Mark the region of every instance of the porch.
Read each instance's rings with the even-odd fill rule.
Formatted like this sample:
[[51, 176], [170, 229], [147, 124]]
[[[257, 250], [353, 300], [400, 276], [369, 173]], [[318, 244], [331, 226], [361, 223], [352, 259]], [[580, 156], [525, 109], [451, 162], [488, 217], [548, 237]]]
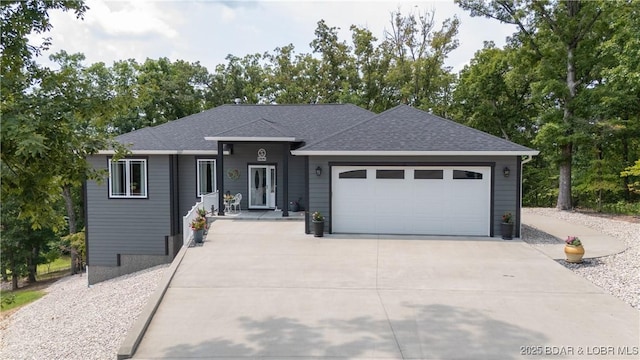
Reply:
[[224, 216], [219, 216], [215, 214], [208, 214], [206, 218], [211, 218], [217, 220], [257, 220], [276, 221], [280, 220], [289, 221], [304, 221], [305, 217], [305, 211], [293, 212], [289, 211], [288, 217], [283, 217], [283, 212], [280, 210], [242, 210], [235, 212], [226, 212]]
[[217, 206], [219, 202], [219, 194], [217, 191], [212, 193], [201, 196], [201, 200], [195, 204], [187, 214], [182, 218], [183, 230], [183, 245], [189, 245], [193, 238], [193, 231], [190, 227], [191, 222], [199, 216], [199, 209], [206, 210], [206, 219], [217, 220], [254, 220], [276, 221], [280, 220], [297, 221], [305, 221], [305, 212], [301, 211], [295, 212], [289, 211], [287, 216], [283, 216], [283, 211], [279, 209], [275, 210], [270, 209], [260, 210], [245, 210], [227, 211], [222, 215], [218, 215]]

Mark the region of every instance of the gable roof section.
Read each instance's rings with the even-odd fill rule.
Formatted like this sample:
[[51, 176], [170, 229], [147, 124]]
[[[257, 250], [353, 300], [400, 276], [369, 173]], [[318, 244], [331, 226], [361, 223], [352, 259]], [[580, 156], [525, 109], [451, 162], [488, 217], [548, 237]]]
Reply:
[[291, 141], [289, 142], [297, 141], [294, 131], [285, 128], [271, 121], [262, 118], [257, 120], [248, 122], [226, 131], [210, 136], [205, 137], [206, 140], [221, 141]]
[[301, 148], [291, 153], [295, 155], [454, 155], [537, 155], [539, 152], [526, 147], [426, 112], [406, 105], [400, 105], [369, 119], [364, 120], [315, 142], [309, 142]]
[[160, 125], [154, 127], [144, 128], [118, 136], [116, 140], [127, 146], [135, 153], [216, 153], [216, 141], [205, 141], [205, 137], [226, 134], [230, 135], [247, 134], [252, 127], [266, 127], [265, 122], [269, 123], [269, 135], [285, 134], [301, 141], [314, 142], [363, 120], [376, 114], [352, 104], [303, 104], [301, 105], [224, 105]]

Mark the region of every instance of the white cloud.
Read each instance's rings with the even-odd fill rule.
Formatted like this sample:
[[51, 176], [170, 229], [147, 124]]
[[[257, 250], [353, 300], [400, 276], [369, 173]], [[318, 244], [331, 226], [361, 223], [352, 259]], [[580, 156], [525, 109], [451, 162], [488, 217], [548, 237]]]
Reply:
[[[390, 13], [400, 8], [402, 14], [415, 10], [435, 10], [438, 27], [444, 19], [457, 15], [461, 20], [459, 36], [460, 47], [451, 53], [447, 63], [457, 72], [470, 60], [476, 50], [480, 49], [484, 40], [494, 40], [499, 47], [504, 43], [504, 38], [515, 30], [510, 26], [500, 25], [497, 21], [471, 17], [450, 1], [314, 1], [283, 1], [241, 2], [197, 1], [121, 1], [91, 0], [84, 21], [76, 19], [73, 14], [54, 11], [50, 13], [53, 30], [50, 34], [53, 43], [50, 53], [63, 49], [70, 53], [81, 52], [87, 56], [87, 64], [101, 61], [109, 65], [114, 61], [132, 58], [140, 62], [148, 58], [168, 57], [173, 61], [180, 59], [192, 62], [199, 61], [212, 72], [217, 64], [226, 63], [225, 57], [229, 54], [242, 57], [248, 54], [270, 52], [277, 48], [293, 43], [298, 53], [311, 53], [309, 43], [315, 38], [314, 31], [320, 19], [324, 19], [328, 25], [340, 28], [339, 39], [351, 43], [350, 24], [367, 27], [379, 39], [383, 38], [385, 28], [389, 27]], [[39, 62], [47, 64], [46, 58], [42, 57]]]
[[234, 9], [224, 6], [226, 7], [222, 7], [222, 14], [221, 16], [224, 23], [229, 23], [236, 19], [236, 12]]
[[[144, 1], [140, 1], [116, 3], [106, 2], [102, 0], [91, 0], [86, 3], [90, 9], [86, 15], [85, 21], [91, 26], [98, 26], [106, 33], [113, 36], [123, 36], [160, 35], [170, 39], [175, 39], [178, 35], [177, 31], [172, 27], [172, 20], [175, 20], [176, 14], [157, 7], [163, 3]], [[109, 6], [111, 4], [121, 5], [116, 9]]]

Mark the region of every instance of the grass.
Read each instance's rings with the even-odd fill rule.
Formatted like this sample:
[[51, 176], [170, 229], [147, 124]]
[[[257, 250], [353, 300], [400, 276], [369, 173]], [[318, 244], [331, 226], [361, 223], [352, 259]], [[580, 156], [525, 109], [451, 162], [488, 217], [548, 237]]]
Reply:
[[56, 272], [70, 269], [70, 256], [63, 256], [48, 264], [39, 264], [37, 268], [37, 274], [44, 274]]
[[37, 283], [27, 285], [24, 289], [19, 289], [15, 291], [3, 291], [0, 294], [0, 311], [7, 312], [10, 310], [17, 309], [22, 306], [39, 299], [46, 293], [40, 289], [45, 287], [50, 283], [68, 274], [71, 267], [71, 258], [68, 256], [63, 256], [48, 264], [42, 264], [38, 265]]
[[64, 276], [68, 275], [70, 268], [70, 256], [63, 256], [48, 264], [40, 264], [37, 268], [37, 278], [38, 282], [26, 285], [25, 288], [14, 291], [2, 291], [0, 294], [0, 309], [4, 315], [0, 319], [11, 314], [10, 310], [14, 310], [38, 299], [45, 295], [45, 292], [41, 289], [45, 288], [51, 283]]
[[[14, 292], [8, 291], [2, 292], [0, 296], [3, 300], [0, 307], [2, 311], [6, 311], [23, 306], [40, 298], [45, 295], [45, 292], [41, 290], [18, 290]], [[4, 301], [6, 297], [13, 297], [13, 302], [6, 305]]]

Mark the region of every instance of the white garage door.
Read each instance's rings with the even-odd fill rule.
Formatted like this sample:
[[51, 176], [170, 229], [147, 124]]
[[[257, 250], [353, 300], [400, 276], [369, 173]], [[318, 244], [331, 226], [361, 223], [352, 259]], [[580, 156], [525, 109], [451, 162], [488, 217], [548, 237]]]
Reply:
[[490, 232], [490, 200], [491, 168], [467, 166], [437, 167], [341, 166], [333, 166], [332, 171], [332, 231], [338, 233], [414, 234], [445, 235], [469, 235], [488, 236]]

